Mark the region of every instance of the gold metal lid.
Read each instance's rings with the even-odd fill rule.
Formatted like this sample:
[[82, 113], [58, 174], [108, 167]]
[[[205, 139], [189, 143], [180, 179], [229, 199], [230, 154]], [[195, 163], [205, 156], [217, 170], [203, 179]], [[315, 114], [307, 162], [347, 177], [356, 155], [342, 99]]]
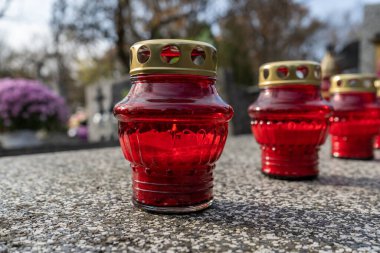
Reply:
[[307, 61], [300, 60], [296, 61], [283, 61], [267, 63], [261, 66], [259, 70], [259, 87], [270, 87], [284, 85], [294, 84], [317, 85], [319, 86], [321, 82], [321, 71], [320, 64], [316, 62], [312, 61]]
[[148, 40], [138, 42], [131, 46], [130, 51], [131, 60], [130, 69], [130, 76], [141, 74], [188, 74], [208, 76], [216, 76], [217, 61], [216, 50], [213, 46], [207, 43], [203, 42], [189, 40], [169, 39], [159, 39], [155, 40]]
[[375, 81], [374, 84], [377, 90], [377, 97], [380, 97], [380, 79], [379, 79]]
[[374, 83], [376, 79], [376, 76], [372, 74], [339, 74], [341, 75], [336, 75], [331, 78], [330, 94], [333, 93], [340, 93], [361, 92], [376, 92], [376, 87], [375, 89]]

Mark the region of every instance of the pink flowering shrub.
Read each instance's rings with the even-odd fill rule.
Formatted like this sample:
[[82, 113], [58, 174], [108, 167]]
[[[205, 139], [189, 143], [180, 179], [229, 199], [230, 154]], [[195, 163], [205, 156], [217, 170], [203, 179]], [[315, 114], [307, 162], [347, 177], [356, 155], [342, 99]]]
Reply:
[[0, 130], [6, 130], [10, 131], [14, 130], [23, 129], [40, 130], [38, 129], [57, 130], [64, 128], [68, 117], [68, 110], [66, 105], [64, 99], [52, 91], [47, 87], [38, 81], [23, 79], [0, 79]]

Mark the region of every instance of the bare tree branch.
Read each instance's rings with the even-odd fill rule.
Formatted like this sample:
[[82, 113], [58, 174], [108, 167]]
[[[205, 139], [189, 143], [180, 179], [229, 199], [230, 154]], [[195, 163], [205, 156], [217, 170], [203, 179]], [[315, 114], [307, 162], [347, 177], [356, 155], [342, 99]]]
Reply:
[[125, 48], [127, 46], [126, 41], [126, 35], [125, 22], [126, 24], [125, 10], [130, 7], [130, 3], [129, 0], [118, 0], [117, 5], [117, 7], [115, 11], [115, 18], [114, 18], [116, 34], [117, 34], [116, 39], [116, 47], [118, 54], [119, 57], [121, 61], [126, 68], [128, 71], [129, 69], [129, 60], [130, 58]]
[[84, 44], [94, 44], [98, 41], [107, 40], [113, 43], [113, 49], [123, 66], [126, 72], [129, 70], [129, 58], [128, 49], [130, 45], [137, 41], [147, 39], [177, 37], [186, 37], [191, 34], [196, 24], [202, 23], [197, 20], [198, 15], [201, 11], [205, 12], [206, 6], [209, 0], [117, 0], [113, 1], [103, 0], [84, 0], [82, 4], [77, 5], [73, 10], [73, 18], [65, 25], [71, 36], [77, 41]]
[[195, 14], [196, 12], [197, 11], [193, 10], [187, 13], [183, 13], [176, 15], [170, 16], [167, 18], [160, 21], [156, 24], [151, 26], [150, 37], [150, 39], [154, 39], [154, 38], [158, 37], [158, 31], [164, 26], [177, 21], [185, 18], [185, 19]]

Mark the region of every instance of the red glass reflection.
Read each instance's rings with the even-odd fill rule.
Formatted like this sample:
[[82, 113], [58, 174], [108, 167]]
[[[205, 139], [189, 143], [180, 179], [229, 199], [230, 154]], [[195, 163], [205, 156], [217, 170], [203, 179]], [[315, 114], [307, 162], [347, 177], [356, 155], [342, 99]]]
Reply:
[[133, 183], [133, 199], [138, 203], [151, 206], [164, 207], [176, 207], [196, 205], [210, 201], [213, 197], [213, 172], [215, 165], [223, 150], [228, 133], [228, 122], [233, 114], [232, 108], [221, 100], [216, 90], [214, 78], [201, 76], [167, 74], [169, 75], [142, 75], [132, 78], [132, 89], [126, 98], [114, 107], [114, 112], [119, 121], [119, 134], [121, 146], [126, 159], [131, 162]]
[[362, 159], [373, 159], [373, 143], [375, 135], [379, 132], [379, 105], [376, 104], [376, 94], [368, 92], [353, 92], [351, 93], [339, 93], [333, 94], [330, 100], [334, 108], [334, 112], [330, 119], [331, 125], [330, 130], [332, 145], [332, 153], [333, 157], [341, 158]]
[[262, 90], [257, 100], [249, 108], [249, 114], [252, 119], [251, 127], [254, 135], [257, 141], [261, 146], [262, 154], [262, 172], [267, 175], [280, 178], [295, 179], [312, 178], [318, 175], [318, 154], [319, 146], [325, 142], [328, 126], [328, 119], [331, 109], [327, 102], [321, 98], [319, 87], [311, 85], [295, 85], [269, 87]]
[[[377, 136], [375, 137], [374, 146], [375, 149], [380, 149], [380, 133], [380, 129], [379, 127], [379, 131]], [[378, 95], [377, 100], [377, 101], [380, 106], [380, 98]], [[380, 115], [378, 119], [379, 121], [379, 126], [380, 124]]]
[[329, 90], [331, 85], [330, 81], [330, 77], [325, 77], [322, 79], [321, 88], [321, 93], [323, 98], [328, 101], [330, 100], [330, 95]]

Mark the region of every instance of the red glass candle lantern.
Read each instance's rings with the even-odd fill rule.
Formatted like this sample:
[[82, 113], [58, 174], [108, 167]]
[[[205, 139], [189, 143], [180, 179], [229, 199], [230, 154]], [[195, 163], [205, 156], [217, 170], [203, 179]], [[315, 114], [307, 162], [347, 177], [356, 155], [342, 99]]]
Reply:
[[304, 179], [315, 178], [318, 174], [318, 154], [319, 146], [325, 142], [328, 126], [328, 118], [332, 112], [328, 102], [322, 99], [320, 89], [321, 76], [319, 63], [307, 61], [285, 61], [265, 64], [259, 69], [259, 85], [261, 89], [258, 99], [249, 107], [249, 114], [252, 120], [251, 125], [253, 134], [261, 147], [262, 155], [262, 172], [268, 176], [285, 179]]
[[224, 102], [218, 94], [215, 87], [216, 73], [216, 51], [214, 47], [206, 43], [186, 40], [150, 40], [136, 43], [131, 48], [131, 68], [130, 72], [132, 87], [127, 97], [115, 106], [114, 113], [119, 121], [119, 136], [121, 147], [126, 159], [131, 162], [133, 187], [133, 203], [140, 208], [150, 211], [169, 213], [176, 213], [196, 211], [203, 209], [211, 205], [213, 197], [213, 172], [215, 165], [223, 150], [228, 133], [228, 122], [233, 114], [232, 108]]
[[375, 76], [362, 74], [343, 74], [332, 77], [332, 85], [330, 89], [330, 100], [334, 110], [333, 114], [330, 119], [331, 125], [330, 130], [332, 146], [332, 156], [337, 158], [364, 159], [373, 159], [373, 141], [375, 136], [379, 131], [379, 106], [376, 102], [376, 89], [374, 86]]

